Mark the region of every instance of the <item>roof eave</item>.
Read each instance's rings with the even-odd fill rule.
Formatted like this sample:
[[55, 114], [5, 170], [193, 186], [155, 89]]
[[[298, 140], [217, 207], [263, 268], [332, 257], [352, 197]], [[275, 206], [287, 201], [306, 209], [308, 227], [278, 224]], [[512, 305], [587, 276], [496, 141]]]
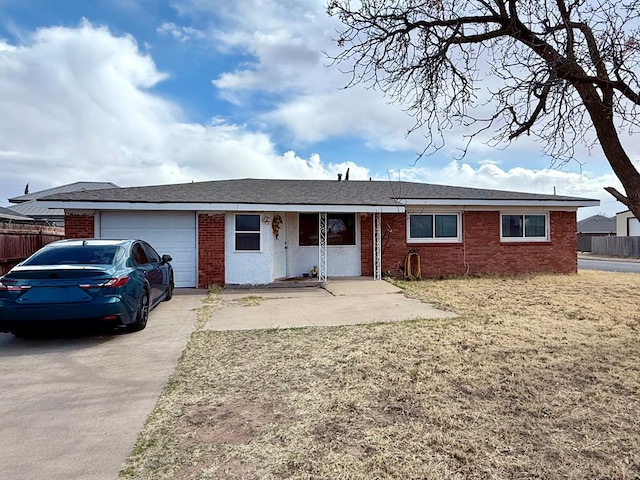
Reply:
[[244, 211], [315, 212], [319, 211], [342, 212], [351, 212], [355, 211], [365, 213], [375, 212], [388, 213], [397, 213], [405, 211], [405, 206], [470, 206], [477, 207], [481, 206], [494, 207], [535, 207], [558, 208], [572, 208], [600, 206], [599, 200], [584, 199], [566, 200], [507, 200], [431, 199], [407, 199], [400, 201], [395, 205], [347, 204], [312, 204], [236, 203], [174, 202], [122, 202], [94, 201], [39, 201], [43, 207], [57, 209], [90, 210], [117, 210], [174, 211]]
[[499, 200], [469, 199], [407, 199], [400, 202], [406, 206], [442, 206], [446, 205], [469, 206], [515, 207], [554, 207], [558, 208], [569, 207], [584, 207], [599, 206], [601, 201], [590, 199], [560, 200], [543, 199], [545, 200], [511, 200], [507, 199]]
[[42, 201], [43, 206], [50, 208], [60, 208], [68, 210], [128, 210], [151, 211], [196, 211], [247, 212], [263, 211], [284, 212], [312, 212], [325, 211], [329, 212], [392, 213], [404, 212], [404, 206], [382, 205], [369, 205], [347, 204], [341, 205], [319, 204], [272, 204], [266, 203], [262, 204], [240, 203], [203, 203], [199, 202], [189, 203], [163, 203], [141, 202], [108, 202]]

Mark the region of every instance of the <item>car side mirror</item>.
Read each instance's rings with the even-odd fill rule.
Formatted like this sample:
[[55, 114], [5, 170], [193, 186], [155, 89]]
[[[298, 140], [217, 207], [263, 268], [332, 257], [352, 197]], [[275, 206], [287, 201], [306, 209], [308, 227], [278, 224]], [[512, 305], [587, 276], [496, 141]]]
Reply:
[[161, 259], [163, 264], [167, 263], [171, 261], [172, 261], [172, 257], [170, 255], [166, 254], [164, 254]]

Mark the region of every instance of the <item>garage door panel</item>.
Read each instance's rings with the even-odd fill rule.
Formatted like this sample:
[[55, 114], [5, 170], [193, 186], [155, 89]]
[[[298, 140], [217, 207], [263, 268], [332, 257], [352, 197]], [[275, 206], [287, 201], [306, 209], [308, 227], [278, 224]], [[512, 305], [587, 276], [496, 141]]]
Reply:
[[[109, 228], [106, 230], [111, 235], [117, 235], [117, 238], [131, 238], [130, 233], [135, 231], [138, 235], [135, 238], [147, 241], [156, 247], [154, 243], [158, 240], [164, 245], [171, 245], [172, 248], [176, 247], [184, 249], [193, 249], [194, 245], [194, 231], [185, 229], [177, 230], [176, 231], [173, 226], [160, 229], [149, 229], [138, 227], [131, 227], [127, 229], [123, 228]], [[102, 226], [103, 238], [105, 229]], [[168, 252], [158, 252], [161, 253], [170, 253]]]
[[102, 212], [101, 225], [107, 228], [117, 228], [140, 227], [146, 229], [152, 229], [162, 227], [164, 222], [170, 219], [171, 227], [180, 228], [193, 229], [195, 225], [195, 215], [191, 212], [146, 212], [142, 213], [124, 212]]
[[151, 244], [161, 255], [166, 254], [171, 255], [173, 259], [171, 263], [174, 269], [176, 286], [183, 287], [196, 287], [196, 227], [195, 214], [191, 212], [102, 212], [100, 223], [100, 237], [105, 238], [134, 238], [144, 240]]
[[640, 221], [636, 218], [630, 218], [629, 221], [629, 236], [640, 236]]

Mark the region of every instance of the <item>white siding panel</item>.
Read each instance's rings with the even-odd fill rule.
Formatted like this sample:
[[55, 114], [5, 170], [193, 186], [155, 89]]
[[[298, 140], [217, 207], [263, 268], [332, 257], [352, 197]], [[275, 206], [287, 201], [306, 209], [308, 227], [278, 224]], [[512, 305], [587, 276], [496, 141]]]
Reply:
[[160, 255], [165, 254], [170, 254], [173, 258], [171, 263], [174, 269], [176, 287], [196, 287], [196, 216], [194, 212], [112, 212], [102, 211], [100, 217], [100, 238], [135, 238], [145, 240], [155, 248]]
[[[287, 262], [288, 276], [299, 277], [306, 273], [310, 273], [311, 268], [318, 265], [319, 253], [317, 246], [299, 246], [299, 217], [297, 213], [287, 214]], [[327, 250], [327, 275], [330, 277], [361, 276], [361, 221], [360, 216], [356, 214], [356, 245], [350, 246], [336, 246], [328, 245]]]
[[226, 233], [225, 244], [225, 283], [233, 285], [259, 284], [268, 284], [274, 280], [272, 271], [273, 237], [271, 225], [263, 222], [264, 215], [259, 212], [249, 212], [261, 215], [260, 230], [261, 251], [235, 251], [235, 214], [231, 213], [226, 214], [226, 224], [225, 229]]
[[631, 218], [627, 221], [629, 221], [629, 236], [640, 236], [640, 221], [636, 218]]

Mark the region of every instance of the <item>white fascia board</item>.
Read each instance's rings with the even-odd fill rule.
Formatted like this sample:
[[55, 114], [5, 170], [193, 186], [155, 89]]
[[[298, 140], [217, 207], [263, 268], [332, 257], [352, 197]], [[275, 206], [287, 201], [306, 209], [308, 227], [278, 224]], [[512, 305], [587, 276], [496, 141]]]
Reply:
[[254, 212], [258, 211], [281, 212], [342, 212], [349, 213], [353, 212], [362, 213], [404, 213], [405, 209], [403, 205], [393, 206], [359, 205], [302, 205], [260, 204], [204, 203], [165, 203], [121, 202], [101, 202], [43, 201], [38, 203], [47, 208], [55, 208], [71, 210], [117, 210], [140, 211], [197, 211], [204, 212], [208, 211], [231, 212]]
[[508, 208], [511, 207], [556, 207], [560, 208], [569, 207], [583, 207], [600, 206], [600, 200], [577, 200], [573, 201], [541, 200], [484, 200], [440, 199], [409, 199], [400, 201], [406, 206], [449, 206], [456, 205], [461, 207], [472, 206], [480, 206]]

